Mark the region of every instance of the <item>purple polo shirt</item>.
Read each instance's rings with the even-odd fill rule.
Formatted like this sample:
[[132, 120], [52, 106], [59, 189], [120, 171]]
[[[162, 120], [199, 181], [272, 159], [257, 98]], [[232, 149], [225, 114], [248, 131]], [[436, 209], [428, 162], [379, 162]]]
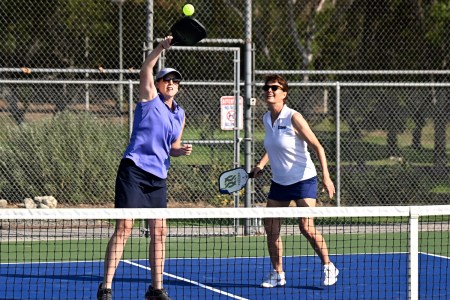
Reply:
[[185, 117], [185, 111], [174, 101], [174, 111], [172, 112], [164, 102], [163, 96], [159, 95], [150, 101], [144, 102], [139, 102], [136, 107], [135, 112], [132, 136], [123, 157], [133, 160], [136, 165], [143, 170], [163, 179], [167, 178], [168, 170], [170, 166], [170, 153], [171, 145], [181, 135], [183, 121]]

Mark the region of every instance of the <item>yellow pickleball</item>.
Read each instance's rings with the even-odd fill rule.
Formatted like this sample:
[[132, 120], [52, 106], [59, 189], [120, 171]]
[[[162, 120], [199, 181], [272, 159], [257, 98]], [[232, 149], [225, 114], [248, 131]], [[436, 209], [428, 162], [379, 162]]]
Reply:
[[185, 16], [190, 16], [194, 14], [195, 10], [193, 5], [191, 4], [185, 4], [183, 7], [183, 12]]

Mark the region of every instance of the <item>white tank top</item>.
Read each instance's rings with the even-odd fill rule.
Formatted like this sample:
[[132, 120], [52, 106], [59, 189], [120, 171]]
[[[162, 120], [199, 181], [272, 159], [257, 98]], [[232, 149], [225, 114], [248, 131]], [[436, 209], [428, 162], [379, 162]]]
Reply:
[[272, 126], [270, 111], [263, 114], [263, 121], [265, 129], [264, 147], [269, 157], [270, 164], [272, 171], [272, 180], [277, 183], [283, 185], [288, 185], [317, 176], [317, 173], [307, 148], [307, 143], [295, 134], [295, 130], [292, 124], [292, 116], [297, 111], [284, 106], [277, 119]]

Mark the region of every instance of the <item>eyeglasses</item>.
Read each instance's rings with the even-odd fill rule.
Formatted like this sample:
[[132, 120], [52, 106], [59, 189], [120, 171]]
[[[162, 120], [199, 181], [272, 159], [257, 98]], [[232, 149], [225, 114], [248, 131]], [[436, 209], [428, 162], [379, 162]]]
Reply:
[[181, 81], [181, 79], [174, 77], [165, 77], [161, 79], [163, 80], [163, 81], [168, 83], [168, 82], [172, 81], [175, 84], [179, 84]]
[[268, 86], [269, 85], [264, 85], [262, 89], [267, 92], [268, 90], [269, 92], [269, 89], [273, 91], [274, 92], [280, 89], [282, 90], [284, 89], [280, 86], [276, 85], [272, 85]]

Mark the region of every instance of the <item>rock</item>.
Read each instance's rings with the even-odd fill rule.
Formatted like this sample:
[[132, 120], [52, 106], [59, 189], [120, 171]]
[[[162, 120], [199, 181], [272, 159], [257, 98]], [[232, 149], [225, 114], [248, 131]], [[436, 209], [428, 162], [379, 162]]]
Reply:
[[[45, 208], [56, 208], [57, 206], [57, 200], [52, 196], [36, 196], [34, 199], [36, 203], [44, 204]], [[39, 206], [37, 207], [44, 208], [43, 206]]]
[[37, 206], [34, 200], [30, 198], [25, 198], [23, 202], [24, 202], [25, 208], [30, 209], [36, 208]]
[[8, 204], [7, 200], [3, 199], [0, 199], [0, 208], [6, 208]]

